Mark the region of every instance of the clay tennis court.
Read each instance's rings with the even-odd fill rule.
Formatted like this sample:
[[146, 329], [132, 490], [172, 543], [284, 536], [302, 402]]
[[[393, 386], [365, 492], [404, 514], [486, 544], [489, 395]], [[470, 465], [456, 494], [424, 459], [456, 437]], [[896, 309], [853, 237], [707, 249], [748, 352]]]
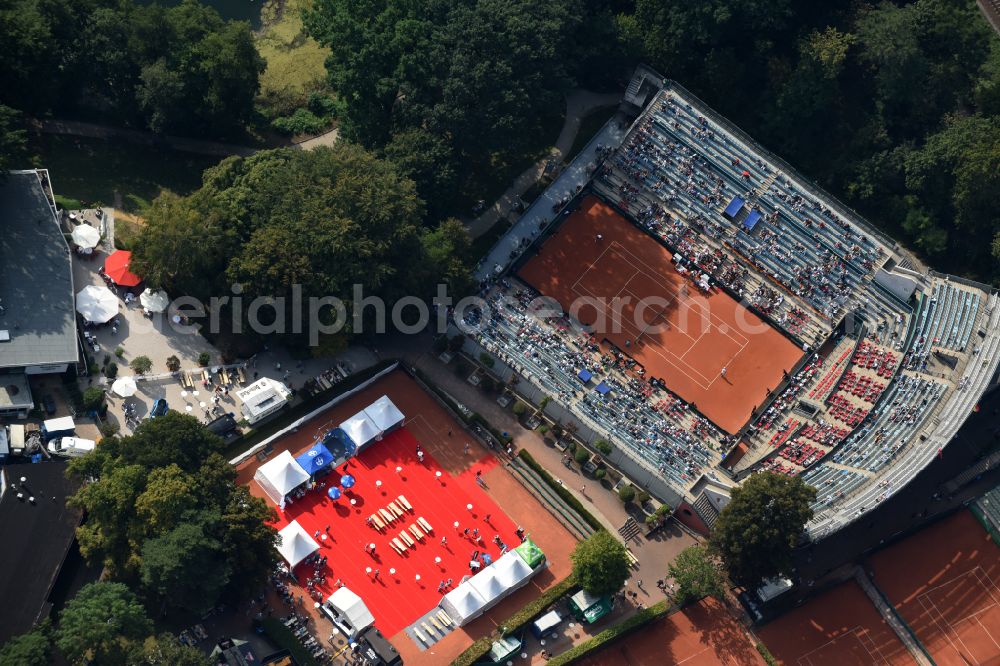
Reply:
[[[291, 506], [279, 525], [295, 518], [311, 533], [330, 524], [334, 542], [322, 550], [333, 570], [331, 585], [339, 576], [366, 601], [376, 618], [376, 625], [386, 633], [406, 663], [446, 664], [520, 608], [571, 573], [570, 555], [577, 540], [481, 446], [473, 442], [470, 454], [464, 453], [464, 444], [471, 439], [454, 419], [406, 373], [398, 369], [274, 442], [272, 454], [288, 449], [294, 456], [309, 448], [317, 437], [385, 394], [406, 414], [405, 428], [390, 434], [350, 462], [363, 510], [401, 492], [435, 529], [435, 537], [406, 556], [399, 556], [363, 521], [368, 512], [343, 514], [347, 507], [321, 498], [319, 494]], [[497, 532], [510, 545], [518, 542], [512, 531], [521, 525], [546, 554], [548, 567], [534, 576], [530, 582], [481, 617], [444, 637], [429, 650], [422, 650], [400, 629], [441, 600], [435, 589], [442, 577], [458, 579], [469, 570], [466, 566], [472, 545], [448, 527], [457, 519], [464, 526], [496, 529], [488, 534], [486, 543]], [[262, 462], [253, 457], [237, 467], [238, 482], [248, 485], [253, 494], [264, 495], [252, 476]], [[364, 540], [376, 541], [379, 564], [364, 553]], [[365, 567], [379, 567], [384, 586], [368, 577]], [[424, 464], [415, 459], [416, 441], [426, 453]], [[486, 488], [481, 488], [475, 481], [475, 473], [482, 470]], [[414, 577], [418, 569], [427, 585], [420, 587]], [[331, 626], [327, 618], [317, 616], [318, 626]], [[397, 569], [397, 583], [387, 574], [390, 567]], [[440, 536], [448, 536], [448, 548], [440, 546]], [[405, 467], [402, 476], [396, 477], [395, 466]], [[436, 479], [435, 471], [441, 471], [445, 486]], [[381, 489], [373, 486], [375, 480], [383, 481]], [[470, 502], [475, 507], [472, 514], [465, 507]], [[489, 525], [485, 521], [485, 513], [492, 513]], [[433, 559], [441, 556], [441, 568]], [[309, 603], [304, 611], [314, 611]]]
[[765, 662], [756, 649], [752, 638], [721, 602], [711, 598], [707, 598], [637, 631], [580, 661], [581, 666], [661, 666], [665, 664], [695, 666], [764, 666]]
[[610, 342], [644, 366], [648, 376], [662, 379], [667, 387], [729, 433], [737, 432], [751, 417], [751, 413], [782, 380], [784, 371], [790, 371], [804, 353], [793, 343], [720, 289], [705, 294], [689, 279], [678, 273], [668, 250], [595, 197], [588, 197], [519, 271], [519, 276], [541, 293], [554, 299], [580, 323], [594, 327], [596, 339]]
[[924, 645], [934, 662], [940, 666], [975, 664], [1000, 663], [1000, 562], [1000, 550], [970, 511], [961, 511], [874, 555], [868, 566], [874, 573], [874, 581]]
[[848, 581], [812, 599], [759, 629], [758, 634], [773, 655], [785, 666], [832, 666], [913, 665], [914, 661], [900, 640], [886, 623], [856, 582]]

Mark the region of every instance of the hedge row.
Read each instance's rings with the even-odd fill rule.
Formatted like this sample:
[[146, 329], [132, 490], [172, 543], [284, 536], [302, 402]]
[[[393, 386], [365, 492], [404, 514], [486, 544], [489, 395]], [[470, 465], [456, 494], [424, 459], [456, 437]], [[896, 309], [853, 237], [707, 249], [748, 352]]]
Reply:
[[621, 623], [605, 630], [586, 641], [549, 660], [549, 666], [564, 666], [572, 663], [598, 650], [607, 644], [632, 632], [670, 613], [671, 609], [666, 600], [664, 600], [648, 608], [640, 610], [633, 616]]
[[[570, 575], [508, 618], [499, 628], [501, 636], [508, 636], [516, 633], [527, 624], [532, 621], [548, 607], [575, 589], [577, 585], [574, 578]], [[451, 666], [471, 666], [487, 654], [492, 646], [494, 637], [484, 637], [476, 641], [453, 662]]]
[[289, 651], [295, 662], [301, 666], [319, 666], [318, 662], [289, 628], [276, 618], [268, 616], [261, 621], [265, 635], [278, 647]]
[[396, 362], [394, 358], [377, 362], [374, 366], [354, 374], [335, 384], [329, 389], [317, 392], [305, 398], [301, 402], [286, 410], [276, 418], [251, 431], [233, 442], [223, 452], [224, 457], [231, 459], [248, 450], [260, 442], [286, 427], [291, 423], [340, 395], [355, 388]]
[[489, 431], [497, 441], [504, 445], [506, 445], [512, 442], [512, 437], [504, 434], [493, 426], [486, 418], [476, 412], [472, 412], [467, 416], [464, 410], [459, 409], [458, 404], [447, 394], [438, 388], [424, 372], [417, 368], [412, 368], [416, 377], [448, 406], [456, 417], [467, 424], [472, 425], [478, 425]]
[[575, 495], [554, 479], [549, 472], [536, 461], [527, 451], [522, 449], [516, 454], [532, 469], [565, 501], [595, 530], [600, 531], [605, 529], [602, 523], [588, 511]]

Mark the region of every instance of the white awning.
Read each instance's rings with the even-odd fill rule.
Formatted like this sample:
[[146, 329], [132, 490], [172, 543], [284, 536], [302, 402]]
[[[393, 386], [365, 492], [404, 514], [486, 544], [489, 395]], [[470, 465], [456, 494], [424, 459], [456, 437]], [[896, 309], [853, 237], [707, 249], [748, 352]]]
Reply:
[[506, 553], [495, 561], [491, 567], [495, 574], [497, 579], [506, 589], [510, 590], [515, 589], [523, 585], [532, 575], [534, 571], [515, 551], [511, 550]]
[[76, 294], [76, 310], [88, 321], [94, 323], [106, 323], [117, 315], [119, 310], [119, 301], [117, 296], [106, 287], [93, 285], [89, 285]]
[[340, 624], [346, 624], [350, 629], [350, 635], [355, 636], [368, 627], [374, 625], [374, 617], [361, 598], [356, 593], [345, 587], [340, 587], [328, 598], [327, 603], [339, 616]]
[[363, 411], [372, 421], [379, 430], [384, 432], [392, 429], [402, 424], [404, 420], [404, 415], [386, 395], [385, 394]]
[[163, 312], [167, 309], [169, 302], [169, 298], [165, 291], [161, 290], [153, 291], [146, 289], [139, 295], [140, 304], [148, 311], [156, 313]]
[[87, 224], [80, 224], [72, 230], [71, 235], [73, 242], [80, 247], [85, 248], [94, 248], [100, 243], [100, 232], [94, 227]]
[[440, 605], [457, 624], [462, 625], [481, 615], [485, 603], [468, 580], [444, 596]]
[[356, 414], [345, 421], [339, 426], [351, 439], [357, 446], [359, 450], [366, 445], [377, 438], [381, 434], [380, 430], [372, 420], [363, 411]]
[[311, 554], [319, 549], [319, 545], [305, 530], [297, 521], [293, 521], [284, 528], [278, 532], [279, 542], [277, 548], [281, 556], [288, 564], [291, 569], [299, 563]]
[[280, 453], [273, 459], [260, 466], [256, 472], [254, 478], [273, 502], [280, 505], [291, 491], [309, 480], [310, 476], [292, 456], [286, 449]]

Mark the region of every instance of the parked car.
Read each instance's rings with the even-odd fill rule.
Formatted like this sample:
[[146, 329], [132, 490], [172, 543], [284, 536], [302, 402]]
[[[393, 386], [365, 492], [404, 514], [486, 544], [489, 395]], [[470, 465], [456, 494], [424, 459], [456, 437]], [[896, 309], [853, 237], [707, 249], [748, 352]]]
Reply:
[[150, 411], [150, 418], [154, 418], [165, 415], [169, 409], [168, 402], [164, 399], [160, 398], [155, 400]]
[[56, 410], [56, 404], [51, 394], [47, 394], [42, 397], [42, 403], [46, 414], [50, 416], [55, 414]]

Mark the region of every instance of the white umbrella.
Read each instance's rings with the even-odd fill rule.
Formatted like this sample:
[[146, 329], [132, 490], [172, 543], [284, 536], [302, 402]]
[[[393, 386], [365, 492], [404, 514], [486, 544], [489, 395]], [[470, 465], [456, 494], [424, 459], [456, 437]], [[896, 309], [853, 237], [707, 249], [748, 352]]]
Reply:
[[79, 246], [85, 248], [92, 248], [97, 246], [100, 241], [100, 234], [98, 230], [88, 224], [80, 224], [73, 229], [71, 236], [74, 243]]
[[163, 290], [151, 291], [147, 289], [141, 293], [139, 299], [142, 306], [151, 312], [162, 312], [166, 310], [169, 303], [169, 297]]
[[88, 321], [94, 323], [105, 323], [115, 317], [119, 310], [119, 302], [117, 296], [106, 287], [90, 285], [78, 292], [76, 310]]
[[113, 392], [120, 396], [125, 398], [133, 396], [137, 391], [137, 385], [133, 377], [129, 376], [124, 376], [116, 379], [111, 388]]

